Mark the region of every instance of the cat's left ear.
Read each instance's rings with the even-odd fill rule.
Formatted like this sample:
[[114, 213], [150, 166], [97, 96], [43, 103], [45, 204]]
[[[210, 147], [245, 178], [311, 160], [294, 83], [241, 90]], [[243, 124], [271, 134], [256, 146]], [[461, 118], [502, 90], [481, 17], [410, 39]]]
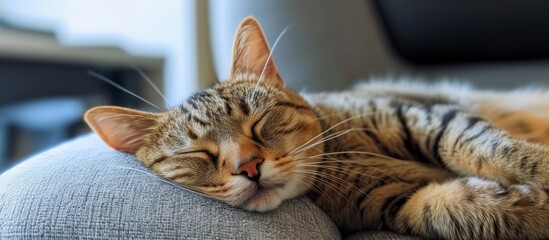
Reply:
[[102, 106], [93, 108], [87, 111], [84, 117], [85, 122], [98, 134], [107, 145], [116, 150], [123, 151], [135, 154], [144, 143], [144, 138], [150, 133], [152, 129], [157, 123], [159, 116], [158, 114], [144, 112], [126, 108], [106, 106]]
[[277, 87], [284, 87], [284, 83], [279, 74], [273, 60], [272, 56], [269, 57], [270, 53], [270, 48], [263, 31], [257, 20], [253, 17], [248, 17], [239, 26], [236, 33], [233, 48], [233, 57], [231, 69], [231, 75], [230, 79], [234, 79], [239, 74], [253, 74], [259, 78], [262, 74], [262, 81], [267, 84]]

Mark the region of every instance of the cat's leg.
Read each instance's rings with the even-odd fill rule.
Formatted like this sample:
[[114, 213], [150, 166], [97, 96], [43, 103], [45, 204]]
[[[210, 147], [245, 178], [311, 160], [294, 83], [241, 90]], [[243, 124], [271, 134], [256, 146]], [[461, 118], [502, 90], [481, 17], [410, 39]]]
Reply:
[[[549, 187], [549, 148], [514, 137], [487, 121], [461, 110], [459, 107], [448, 105], [422, 106], [416, 104], [412, 105], [398, 105], [396, 111], [397, 118], [407, 137], [402, 141], [404, 145], [423, 154], [434, 163], [445, 167], [459, 174], [467, 176], [477, 176], [499, 180], [506, 183], [532, 183], [540, 184], [545, 187]], [[405, 144], [412, 141], [414, 144]]]
[[524, 91], [502, 92], [484, 92], [480, 91], [475, 94], [471, 94], [465, 103], [475, 112], [480, 116], [487, 119], [495, 125], [504, 129], [514, 136], [526, 139], [532, 142], [537, 142], [549, 146], [549, 92]]
[[443, 239], [549, 239], [549, 194], [538, 187], [526, 185], [504, 185], [494, 181], [489, 181], [474, 177], [451, 180], [444, 183], [433, 183], [413, 192], [412, 196], [392, 199], [384, 210], [384, 221], [390, 229], [403, 233], [410, 233], [418, 235]]
[[357, 157], [340, 161], [328, 160], [322, 161], [315, 174], [315, 186], [307, 196], [326, 213], [337, 225], [343, 234], [354, 233], [366, 229], [383, 229], [385, 224], [383, 216], [387, 203], [391, 203], [396, 199], [402, 199], [429, 183], [437, 182], [442, 183], [452, 176], [446, 171], [413, 161], [395, 160], [388, 161], [387, 158], [371, 156], [373, 157], [355, 156]]

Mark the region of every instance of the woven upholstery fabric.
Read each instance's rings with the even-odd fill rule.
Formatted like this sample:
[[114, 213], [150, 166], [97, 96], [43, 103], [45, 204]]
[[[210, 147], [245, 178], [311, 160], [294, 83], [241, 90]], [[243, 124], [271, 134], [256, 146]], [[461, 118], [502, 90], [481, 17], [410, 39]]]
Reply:
[[158, 180], [131, 155], [113, 151], [103, 144], [96, 135], [91, 135], [67, 143], [32, 158], [0, 175], [0, 239], [26, 239], [30, 238], [51, 239], [69, 239], [82, 238], [105, 239], [234, 239], [238, 238], [251, 239], [338, 239], [342, 237], [331, 220], [319, 209], [307, 199], [301, 198], [288, 201], [274, 211], [266, 213], [256, 213], [244, 211], [188, 192], [180, 188]]

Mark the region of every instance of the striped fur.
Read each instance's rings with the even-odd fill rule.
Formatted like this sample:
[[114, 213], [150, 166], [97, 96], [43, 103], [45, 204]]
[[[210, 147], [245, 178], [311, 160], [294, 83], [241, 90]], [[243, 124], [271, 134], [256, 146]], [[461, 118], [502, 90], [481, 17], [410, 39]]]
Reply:
[[[115, 107], [101, 107], [90, 110], [84, 118], [113, 149], [134, 153], [141, 162], [157, 174], [199, 194], [251, 211], [267, 211], [276, 208], [285, 200], [305, 194], [330, 216], [345, 234], [370, 229], [383, 229], [426, 237], [452, 239], [549, 239], [549, 147], [549, 93], [532, 91], [498, 92], [475, 90], [469, 87], [449, 84], [433, 85], [417, 82], [369, 82], [345, 92], [300, 95], [284, 87], [272, 59], [261, 29], [255, 19], [247, 18], [237, 32], [233, 64], [230, 79], [196, 94], [179, 106], [164, 113], [153, 114]], [[237, 172], [238, 167], [258, 158], [262, 160], [257, 169], [261, 173], [258, 183]]]
[[[549, 230], [543, 227], [549, 225], [549, 199], [545, 188], [549, 182], [549, 149], [529, 139], [511, 135], [515, 128], [503, 129], [495, 126], [523, 111], [505, 111], [509, 116], [488, 121], [492, 113], [477, 112], [470, 109], [485, 109], [487, 101], [478, 101], [486, 96], [502, 99], [517, 93], [501, 93], [467, 90], [467, 96], [482, 96], [465, 98], [449, 92], [444, 95], [417, 94], [406, 89], [407, 82], [386, 82], [387, 88], [395, 90], [377, 93], [380, 83], [362, 86], [359, 90], [337, 93], [316, 94], [305, 96], [319, 115], [331, 115], [320, 120], [324, 129], [352, 116], [362, 116], [330, 130], [327, 134], [353, 128], [361, 129], [325, 143], [324, 153], [347, 151], [352, 153], [331, 155], [335, 159], [324, 159], [326, 167], [318, 169], [323, 173], [316, 185], [324, 185], [325, 194], [311, 193], [315, 202], [329, 214], [345, 232], [353, 232], [365, 229], [385, 229], [437, 238], [454, 239], [545, 238], [549, 236]], [[529, 124], [529, 120], [539, 122], [544, 114], [539, 114], [537, 119], [522, 118], [522, 122], [531, 127], [533, 131], [546, 131], [545, 126]], [[415, 89], [423, 87], [426, 93], [434, 87], [415, 82]], [[500, 101], [499, 108], [505, 110], [504, 102]], [[456, 93], [462, 94], [462, 89], [456, 87]]]

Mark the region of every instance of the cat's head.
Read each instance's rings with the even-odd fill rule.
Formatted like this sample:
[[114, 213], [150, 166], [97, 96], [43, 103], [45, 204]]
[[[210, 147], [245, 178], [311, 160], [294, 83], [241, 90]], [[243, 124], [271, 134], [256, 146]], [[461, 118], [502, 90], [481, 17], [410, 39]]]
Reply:
[[237, 31], [233, 49], [233, 60], [229, 79], [210, 88], [195, 94], [178, 107], [162, 113], [149, 113], [118, 107], [99, 107], [89, 110], [84, 117], [86, 121], [109, 146], [117, 150], [133, 153], [146, 166], [159, 175], [183, 186], [229, 204], [249, 210], [264, 211], [276, 208], [282, 201], [302, 194], [308, 190], [314, 181], [314, 162], [310, 157], [322, 153], [322, 144], [307, 148], [315, 140], [320, 140], [321, 129], [317, 117], [306, 101], [296, 93], [284, 87], [273, 61], [269, 56], [270, 50], [260, 25], [254, 18], [247, 18], [242, 22]]

